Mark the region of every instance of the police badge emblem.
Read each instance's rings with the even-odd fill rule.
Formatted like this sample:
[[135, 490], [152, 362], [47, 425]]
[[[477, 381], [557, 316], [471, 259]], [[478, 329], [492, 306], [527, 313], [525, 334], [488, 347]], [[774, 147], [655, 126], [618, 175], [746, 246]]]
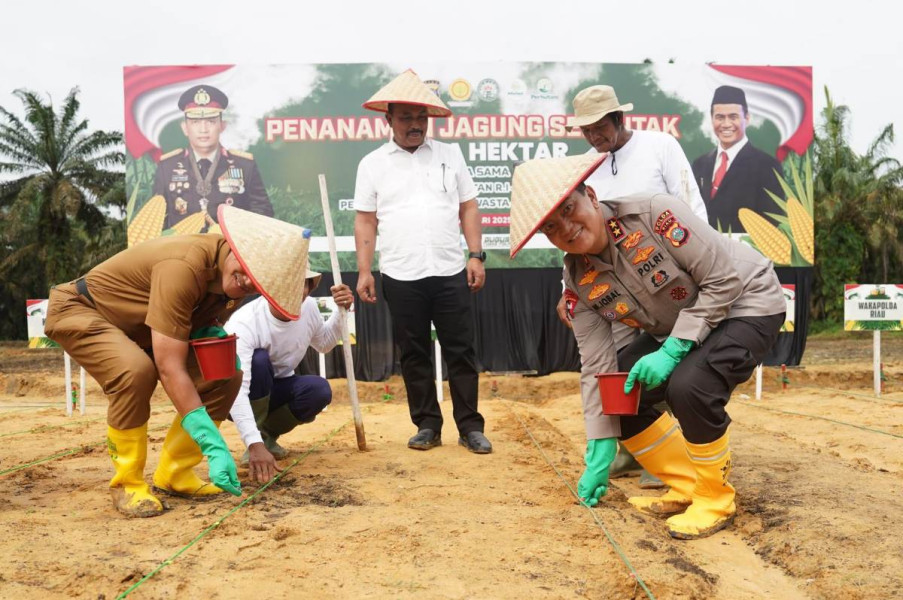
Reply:
[[177, 197], [173, 207], [178, 214], [183, 215], [187, 214], [188, 205], [186, 200], [181, 197]]

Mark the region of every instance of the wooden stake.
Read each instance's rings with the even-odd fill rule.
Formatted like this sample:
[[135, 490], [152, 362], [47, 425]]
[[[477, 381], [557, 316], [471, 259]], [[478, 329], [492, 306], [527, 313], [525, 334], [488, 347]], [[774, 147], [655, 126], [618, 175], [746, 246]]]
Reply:
[[[355, 427], [358, 448], [361, 452], [366, 450], [366, 442], [362, 416], [358, 400], [350, 336], [346, 316], [347, 311], [339, 305], [338, 309], [341, 326], [346, 374]], [[320, 173], [319, 180], [322, 206], [335, 285], [342, 283], [335, 241], [335, 237], [328, 196], [325, 175]]]

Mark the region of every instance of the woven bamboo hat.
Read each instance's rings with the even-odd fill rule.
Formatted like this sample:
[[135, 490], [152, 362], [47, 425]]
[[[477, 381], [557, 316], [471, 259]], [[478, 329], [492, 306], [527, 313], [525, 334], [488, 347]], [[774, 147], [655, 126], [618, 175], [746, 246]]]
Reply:
[[434, 92], [422, 82], [413, 70], [409, 69], [402, 73], [382, 88], [361, 106], [366, 109], [382, 112], [388, 112], [388, 104], [393, 103], [400, 103], [417, 105], [426, 107], [429, 117], [449, 117], [453, 113]]
[[511, 198], [509, 246], [512, 259], [530, 239], [545, 220], [571, 192], [591, 174], [605, 158], [606, 155], [592, 154], [583, 154], [570, 157], [529, 160], [518, 166], [514, 171]]
[[218, 207], [218, 221], [222, 232], [239, 262], [257, 289], [280, 314], [291, 320], [298, 320], [308, 266], [308, 254], [311, 231], [276, 219], [223, 204]]
[[632, 103], [620, 104], [614, 89], [610, 86], [604, 85], [596, 85], [581, 90], [575, 97], [573, 101], [574, 115], [567, 118], [566, 128], [569, 130], [575, 127], [580, 127], [590, 125], [600, 120], [609, 113], [621, 111], [630, 111], [634, 108]]

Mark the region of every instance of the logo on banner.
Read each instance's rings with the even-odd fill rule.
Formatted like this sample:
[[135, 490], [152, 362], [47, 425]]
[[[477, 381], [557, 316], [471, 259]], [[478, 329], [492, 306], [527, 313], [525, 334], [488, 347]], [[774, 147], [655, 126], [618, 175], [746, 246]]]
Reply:
[[477, 86], [477, 94], [480, 99], [484, 101], [489, 102], [496, 100], [499, 96], [499, 85], [496, 80], [489, 78], [485, 78], [480, 81]]
[[451, 99], [458, 102], [464, 102], [470, 99], [472, 92], [472, 88], [470, 83], [465, 79], [459, 78], [456, 79], [450, 84], [448, 89]]
[[514, 79], [511, 83], [507, 92], [507, 96], [525, 96], [527, 89], [527, 85], [523, 80], [519, 79]]
[[531, 95], [531, 99], [553, 100], [558, 99], [559, 96], [552, 93], [554, 89], [553, 81], [547, 77], [543, 77], [537, 80], [535, 87], [537, 93]]
[[439, 96], [440, 81], [435, 79], [430, 79], [423, 82], [433, 93]]

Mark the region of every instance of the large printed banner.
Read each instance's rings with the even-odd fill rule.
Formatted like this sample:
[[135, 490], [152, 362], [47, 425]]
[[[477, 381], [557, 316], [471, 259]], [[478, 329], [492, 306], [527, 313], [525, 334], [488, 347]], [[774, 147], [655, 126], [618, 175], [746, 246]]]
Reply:
[[846, 284], [844, 294], [844, 318], [846, 331], [871, 330], [885, 330], [898, 331], [903, 330], [903, 285], [885, 284]]
[[[517, 161], [587, 152], [589, 147], [579, 130], [568, 131], [565, 126], [573, 98], [584, 87], [601, 83], [613, 86], [621, 103], [633, 103], [634, 110], [624, 114], [629, 129], [664, 132], [677, 138], [692, 167], [685, 177], [700, 187], [712, 226], [755, 247], [780, 266], [810, 266], [813, 262], [812, 178], [808, 150], [813, 138], [812, 79], [810, 67], [569, 63], [446, 63], [438, 64], [346, 64], [249, 66], [237, 65], [129, 67], [124, 69], [128, 208], [130, 245], [160, 235], [217, 231], [215, 207], [225, 202], [313, 229], [312, 268], [329, 269], [317, 174], [326, 174], [342, 270], [356, 270], [353, 235], [355, 179], [358, 161], [390, 139], [391, 131], [383, 115], [360, 107], [373, 93], [410, 66], [455, 112], [452, 118], [431, 120], [429, 135], [440, 141], [459, 144], [477, 186], [488, 267], [558, 267], [562, 254], [538, 234], [514, 261], [508, 259], [508, 231], [512, 169]], [[714, 89], [725, 84], [744, 90], [749, 112], [726, 131], [711, 112]], [[225, 107], [221, 116], [189, 128], [178, 101], [190, 90], [194, 104]], [[742, 145], [719, 179], [720, 154], [715, 147], [726, 134]], [[716, 195], [712, 194], [713, 180], [721, 182]], [[202, 159], [214, 149], [213, 161]]]

